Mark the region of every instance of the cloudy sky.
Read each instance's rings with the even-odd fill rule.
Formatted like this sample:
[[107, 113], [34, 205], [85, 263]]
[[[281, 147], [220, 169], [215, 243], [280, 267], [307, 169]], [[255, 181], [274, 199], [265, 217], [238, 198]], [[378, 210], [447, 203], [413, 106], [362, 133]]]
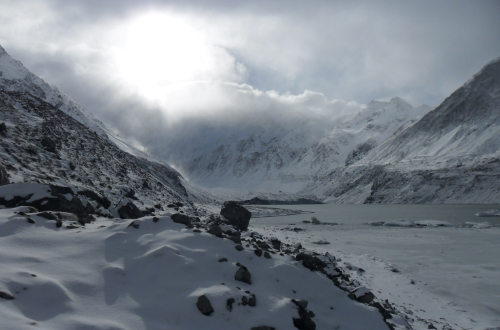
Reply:
[[216, 120], [261, 112], [298, 113], [322, 112], [326, 117], [355, 110], [373, 99], [386, 100], [398, 95], [415, 106], [422, 104], [437, 105], [489, 61], [500, 56], [500, 1], [268, 1], [254, 1], [68, 0], [1, 0], [0, 5], [0, 43], [11, 55], [24, 63], [26, 67], [125, 134], [133, 134], [147, 145], [148, 138], [144, 128], [160, 130], [187, 120]]

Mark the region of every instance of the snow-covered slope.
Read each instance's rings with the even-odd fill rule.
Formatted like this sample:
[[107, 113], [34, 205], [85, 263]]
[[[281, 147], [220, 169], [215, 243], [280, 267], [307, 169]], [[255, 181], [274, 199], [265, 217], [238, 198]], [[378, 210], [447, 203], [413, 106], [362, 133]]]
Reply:
[[67, 114], [103, 137], [107, 137], [108, 130], [105, 125], [82, 107], [76, 103], [67, 96], [59, 91], [56, 87], [52, 87], [40, 78], [32, 73], [20, 62], [12, 58], [4, 49], [0, 44], [0, 88], [7, 91], [26, 92], [48, 103]]
[[352, 163], [364, 157], [368, 151], [380, 144], [397, 131], [405, 128], [431, 109], [427, 105], [415, 108], [399, 98], [394, 98], [388, 102], [373, 101], [361, 112], [331, 119], [312, 117], [286, 117], [280, 118], [266, 117], [243, 119], [226, 127], [207, 128], [201, 132], [193, 132], [191, 136], [184, 136], [182, 141], [171, 141], [167, 144], [165, 153], [169, 155], [169, 161], [193, 182], [204, 187], [209, 187], [213, 192], [224, 195], [224, 192], [233, 194], [235, 189], [243, 197], [258, 193], [267, 196], [274, 194], [282, 194], [281, 199], [285, 198], [281, 192], [292, 194], [300, 192], [307, 184], [339, 167]]

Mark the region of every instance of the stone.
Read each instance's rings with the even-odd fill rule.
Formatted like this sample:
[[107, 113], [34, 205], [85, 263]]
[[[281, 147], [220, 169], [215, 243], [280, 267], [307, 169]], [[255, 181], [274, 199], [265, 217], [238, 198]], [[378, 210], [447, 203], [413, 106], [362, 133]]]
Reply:
[[226, 238], [232, 241], [237, 244], [241, 244], [241, 242], [242, 242], [240, 237], [236, 236], [226, 236]]
[[248, 304], [248, 298], [245, 296], [243, 296], [242, 299], [242, 305], [245, 306]]
[[8, 300], [13, 300], [14, 298], [11, 294], [1, 291], [0, 292], [0, 298]]
[[227, 299], [226, 304], [226, 308], [230, 313], [232, 310], [233, 306], [232, 306], [235, 301], [235, 299], [233, 298], [229, 298], [230, 299]]
[[191, 226], [191, 220], [189, 216], [183, 214], [177, 213], [175, 215], [174, 213], [171, 217], [174, 222], [183, 224], [187, 226]]
[[266, 251], [264, 253], [264, 257], [267, 259], [271, 259], [271, 258], [270, 254]]
[[44, 137], [41, 141], [42, 146], [48, 151], [54, 153], [56, 152], [56, 148], [57, 146], [55, 141], [48, 137]]
[[218, 260], [220, 262], [227, 262], [228, 260], [228, 259], [224, 257]]
[[321, 222], [315, 217], [311, 217], [311, 223], [317, 225], [321, 224]]
[[211, 225], [208, 230], [209, 233], [218, 237], [222, 237], [222, 233], [223, 233], [221, 228], [217, 225]]
[[62, 221], [56, 221], [56, 228], [61, 228], [62, 226]]
[[237, 245], [235, 246], [236, 250], [240, 251], [244, 250], [244, 247], [241, 245]]
[[214, 312], [214, 311], [208, 298], [204, 295], [198, 297], [197, 304], [196, 304], [201, 313], [207, 316]]
[[255, 294], [252, 294], [250, 298], [248, 300], [248, 305], [251, 307], [255, 307], [256, 305], [256, 298]]
[[301, 305], [297, 305], [298, 307], [299, 318], [293, 318], [293, 323], [296, 328], [300, 330], [314, 330], [316, 329], [316, 325], [308, 311], [303, 307]]
[[143, 214], [139, 209], [132, 201], [128, 200], [129, 201], [122, 201], [120, 208], [117, 211], [121, 219], [137, 219], [143, 216]]
[[258, 249], [255, 249], [254, 252], [256, 256], [261, 257], [262, 255], [262, 250]]
[[308, 304], [308, 301], [303, 299], [291, 299], [292, 302], [297, 306], [304, 308], [304, 309], [307, 308]]
[[9, 184], [8, 174], [4, 166], [2, 165], [0, 165], [0, 186]]
[[324, 269], [327, 265], [327, 264], [318, 258], [305, 253], [298, 253], [295, 258], [298, 261], [302, 261], [303, 266], [311, 270], [312, 271], [320, 271]]
[[0, 133], [4, 133], [7, 129], [6, 125], [3, 121], [1, 124], [0, 122]]
[[272, 246], [274, 249], [279, 251], [281, 247], [281, 241], [274, 237], [273, 238], [272, 237], [270, 241], [272, 245]]
[[376, 302], [372, 304], [372, 306], [377, 308], [382, 316], [383, 316], [384, 320], [391, 319], [392, 317], [392, 315], [378, 302]]
[[251, 213], [247, 209], [242, 206], [238, 205], [235, 201], [225, 201], [220, 212], [221, 215], [228, 220], [230, 224], [236, 227], [241, 230], [247, 230], [251, 217]]
[[46, 219], [51, 220], [59, 220], [59, 218], [54, 214], [50, 212], [38, 212], [40, 213], [35, 214]]
[[31, 218], [27, 218], [28, 223], [33, 224], [35, 224], [35, 221]]
[[155, 222], [155, 223], [159, 221], [159, 218], [157, 217], [153, 217], [153, 222]]
[[276, 328], [268, 326], [259, 326], [255, 327], [252, 327], [251, 330], [275, 330]]
[[248, 284], [251, 284], [251, 274], [247, 269], [246, 267], [242, 266], [240, 266], [240, 267], [236, 273], [235, 276], [235, 280], [241, 281]]

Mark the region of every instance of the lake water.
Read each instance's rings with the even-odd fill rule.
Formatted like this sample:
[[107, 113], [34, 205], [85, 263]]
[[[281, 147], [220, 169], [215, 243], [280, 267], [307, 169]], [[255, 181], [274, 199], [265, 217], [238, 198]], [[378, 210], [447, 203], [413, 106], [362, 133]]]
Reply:
[[[454, 320], [456, 328], [483, 329], [500, 324], [500, 217], [476, 217], [476, 213], [500, 208], [500, 205], [324, 205], [286, 205], [272, 206], [277, 208], [309, 211], [315, 213], [251, 219], [250, 225], [267, 236], [274, 236], [292, 243], [301, 243], [305, 248], [322, 253], [329, 252], [366, 269], [367, 286], [376, 291], [378, 295], [422, 312], [421, 318], [445, 318]], [[367, 225], [368, 222], [385, 222], [400, 219], [408, 219], [413, 221], [434, 220], [445, 221], [454, 225], [450, 227], [392, 227]], [[340, 225], [316, 225], [303, 223], [302, 220], [310, 220], [312, 215], [322, 222], [335, 223]], [[381, 265], [394, 265], [401, 271], [395, 277]], [[321, 239], [331, 243], [326, 245], [313, 244]], [[292, 231], [295, 226], [304, 230], [298, 232]], [[400, 289], [396, 293], [394, 284]], [[416, 284], [409, 284], [411, 278]]]
[[500, 225], [500, 217], [478, 217], [474, 215], [477, 213], [500, 208], [499, 204], [487, 205], [483, 204], [479, 205], [410, 205], [406, 204], [386, 205], [366, 205], [364, 204], [358, 205], [319, 204], [321, 205], [274, 205], [269, 207], [309, 211], [315, 214], [302, 214], [296, 215], [261, 218], [256, 218], [251, 220], [253, 226], [286, 225], [293, 224], [312, 228], [315, 226], [302, 223], [303, 220], [310, 220], [312, 215], [322, 222], [339, 223], [339, 226], [325, 227], [321, 230], [346, 230], [361, 229], [366, 226], [368, 222], [373, 222], [390, 221], [400, 219], [407, 219], [415, 221], [424, 220], [437, 220], [449, 222], [456, 225], [463, 225], [468, 222], [473, 223], [481, 223], [486, 222], [496, 225]]

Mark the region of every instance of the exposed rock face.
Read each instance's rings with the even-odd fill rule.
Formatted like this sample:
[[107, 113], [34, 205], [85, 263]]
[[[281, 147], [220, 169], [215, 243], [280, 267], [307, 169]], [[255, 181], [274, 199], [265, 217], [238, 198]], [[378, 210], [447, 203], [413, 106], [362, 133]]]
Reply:
[[4, 166], [2, 165], [0, 165], [0, 186], [3, 185], [9, 184], [8, 175], [8, 174]]
[[229, 220], [230, 224], [242, 230], [247, 230], [251, 217], [251, 213], [247, 209], [242, 206], [238, 205], [235, 201], [226, 201], [223, 205], [220, 214]]
[[191, 220], [189, 216], [182, 214], [178, 213], [171, 215], [171, 218], [174, 222], [183, 224], [187, 226], [191, 226]]
[[246, 267], [242, 266], [241, 265], [239, 269], [236, 273], [235, 276], [235, 280], [236, 280], [249, 284], [251, 284], [251, 274]]
[[205, 315], [209, 316], [210, 314], [214, 312], [214, 311], [208, 298], [204, 295], [203, 295], [199, 297], [196, 304], [200, 312]]
[[327, 264], [318, 258], [308, 254], [304, 253], [300, 253], [294, 258], [298, 261], [302, 261], [303, 266], [311, 270], [312, 271], [316, 271], [324, 269], [327, 265]]
[[293, 318], [293, 323], [296, 328], [300, 330], [314, 330], [316, 329], [316, 325], [314, 321], [313, 322], [312, 317], [314, 317], [314, 313], [311, 311], [308, 312], [306, 309], [308, 304], [309, 303], [305, 300], [297, 300], [293, 299], [291, 300], [298, 308], [299, 318]]

